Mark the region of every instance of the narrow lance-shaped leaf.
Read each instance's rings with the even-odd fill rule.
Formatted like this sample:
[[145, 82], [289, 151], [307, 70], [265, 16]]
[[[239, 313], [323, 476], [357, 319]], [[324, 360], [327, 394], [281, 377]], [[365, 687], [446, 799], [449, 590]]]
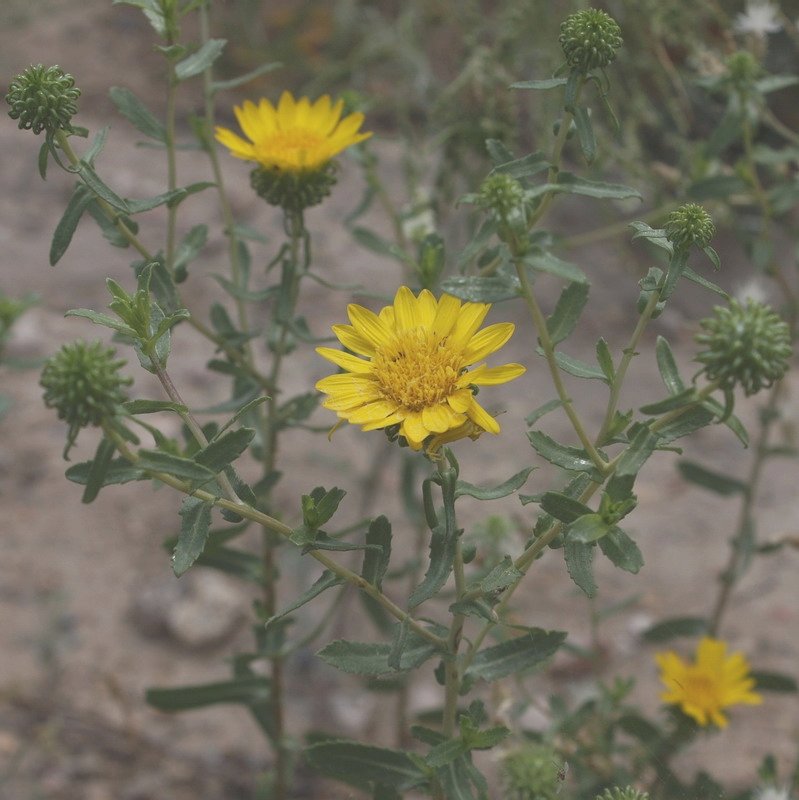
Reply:
[[745, 494], [749, 488], [744, 482], [732, 477], [724, 475], [708, 469], [692, 461], [686, 460], [680, 460], [677, 466], [683, 478], [702, 487], [721, 495], [726, 496], [737, 494]]
[[365, 551], [361, 573], [362, 577], [378, 589], [382, 588], [382, 581], [388, 567], [391, 554], [391, 543], [392, 539], [391, 526], [387, 518], [383, 514], [372, 521], [366, 535], [366, 545], [376, 545], [376, 549], [371, 547]]
[[86, 504], [91, 503], [97, 496], [100, 490], [106, 483], [106, 475], [111, 465], [114, 452], [116, 448], [113, 442], [104, 437], [99, 444], [89, 470], [85, 489], [82, 498], [82, 502]]
[[572, 282], [564, 288], [552, 314], [547, 320], [547, 328], [552, 342], [556, 344], [570, 336], [578, 321], [587, 301], [590, 287], [586, 282]]
[[482, 500], [490, 500], [499, 499], [509, 495], [524, 485], [529, 475], [536, 467], [529, 467], [520, 471], [507, 480], [495, 487], [478, 487], [464, 481], [459, 480], [456, 485], [454, 494], [455, 498], [467, 495]]
[[110, 97], [122, 115], [128, 119], [135, 128], [148, 137], [164, 143], [166, 139], [166, 133], [164, 125], [154, 116], [131, 90], [123, 87], [112, 87], [109, 91]]
[[236, 430], [229, 431], [218, 437], [197, 453], [194, 458], [196, 462], [216, 473], [219, 472], [238, 458], [244, 453], [255, 435], [255, 430], [250, 428], [240, 428]]
[[562, 445], [540, 431], [533, 431], [528, 433], [528, 438], [536, 451], [549, 462], [568, 470], [588, 473], [594, 481], [602, 482], [602, 476], [584, 450]]
[[592, 164], [596, 156], [597, 145], [591, 122], [590, 112], [588, 108], [581, 106], [576, 106], [573, 110], [575, 126], [577, 130], [578, 138], [583, 155], [588, 165]]
[[412, 593], [408, 601], [409, 607], [414, 608], [431, 597], [444, 585], [452, 570], [454, 561], [457, 538], [457, 532], [448, 534], [446, 525], [441, 524], [432, 529], [430, 544], [430, 560], [428, 569], [423, 580]]
[[78, 184], [75, 189], [69, 201], [62, 217], [55, 229], [50, 249], [49, 258], [51, 266], [55, 266], [68, 248], [81, 217], [94, 197], [84, 185]]
[[222, 39], [209, 39], [200, 47], [198, 51], [179, 62], [175, 66], [174, 73], [177, 80], [182, 81], [199, 74], [212, 65], [215, 60], [220, 56], [226, 44], [226, 40]]
[[176, 712], [205, 707], [210, 705], [234, 703], [249, 704], [269, 699], [269, 680], [261, 675], [243, 678], [238, 678], [228, 681], [173, 688], [149, 688], [146, 693], [146, 700], [148, 704], [164, 712]]
[[478, 652], [467, 672], [468, 675], [490, 681], [496, 680], [527, 669], [540, 663], [553, 655], [566, 639], [566, 632], [548, 631], [538, 628], [533, 628], [526, 634], [485, 649]]
[[182, 519], [181, 528], [172, 558], [172, 567], [175, 574], [179, 577], [187, 571], [201, 554], [207, 541], [211, 519], [211, 504], [192, 497], [186, 497], [179, 512]]

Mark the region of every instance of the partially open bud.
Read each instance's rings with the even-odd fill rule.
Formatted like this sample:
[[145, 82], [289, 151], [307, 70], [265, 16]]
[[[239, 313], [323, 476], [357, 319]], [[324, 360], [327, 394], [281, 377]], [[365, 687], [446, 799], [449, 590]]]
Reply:
[[763, 68], [755, 56], [745, 50], [741, 50], [730, 55], [726, 60], [727, 79], [739, 90], [745, 91], [751, 88], [754, 82], [764, 74]]
[[80, 95], [80, 89], [76, 88], [74, 78], [56, 65], [47, 68], [40, 64], [31, 66], [12, 80], [5, 99], [11, 107], [9, 114], [12, 119], [19, 119], [19, 129], [30, 129], [37, 135], [45, 129], [50, 135], [59, 130], [71, 131], [71, 118], [77, 111], [77, 100]]
[[596, 800], [649, 800], [649, 794], [645, 792], [641, 792], [629, 786], [624, 788], [616, 787], [612, 789], [606, 789], [603, 794], [597, 795]]
[[561, 786], [562, 770], [555, 751], [548, 745], [530, 742], [512, 750], [503, 757], [501, 767], [501, 777], [505, 800], [556, 800]]
[[700, 205], [693, 203], [687, 203], [670, 213], [664, 226], [667, 237], [677, 251], [686, 251], [693, 245], [701, 249], [708, 246], [715, 233], [715, 226], [708, 212]]
[[709, 381], [718, 381], [723, 389], [731, 389], [736, 385], [741, 385], [747, 397], [765, 387], [769, 387], [786, 372], [791, 354], [791, 341], [789, 327], [769, 306], [750, 300], [743, 304], [732, 298], [728, 307], [716, 307], [712, 317], [700, 321], [702, 332], [696, 335], [695, 341], [706, 348], [697, 354], [696, 360], [705, 365], [703, 371]]
[[127, 362], [115, 358], [116, 350], [98, 341], [90, 343], [78, 341], [65, 345], [45, 363], [39, 383], [45, 389], [44, 400], [46, 407], [57, 409], [58, 417], [69, 425], [66, 447], [64, 453], [65, 459], [80, 430], [91, 425], [98, 426], [116, 414], [117, 406], [127, 399], [123, 388], [133, 383], [132, 378], [121, 376], [118, 371]]
[[622, 46], [621, 30], [616, 21], [605, 12], [597, 9], [587, 9], [570, 15], [561, 25], [559, 40], [565, 55], [568, 65], [586, 74], [594, 69], [606, 67], [615, 59], [617, 50]]

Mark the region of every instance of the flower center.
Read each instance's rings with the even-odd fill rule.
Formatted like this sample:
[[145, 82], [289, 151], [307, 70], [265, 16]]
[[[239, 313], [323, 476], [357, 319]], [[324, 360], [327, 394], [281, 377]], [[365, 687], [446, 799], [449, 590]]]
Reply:
[[384, 397], [412, 411], [417, 411], [439, 404], [455, 391], [461, 365], [461, 352], [449, 346], [446, 339], [440, 340], [433, 332], [419, 326], [399, 333], [391, 343], [380, 348], [373, 358], [373, 370]]
[[717, 678], [703, 671], [692, 670], [685, 676], [686, 682], [686, 695], [691, 702], [701, 708], [706, 709], [720, 708], [721, 704], [719, 696], [719, 683]]
[[307, 160], [307, 156], [316, 152], [323, 143], [324, 139], [314, 132], [300, 129], [294, 129], [285, 131], [279, 131], [258, 143], [258, 150], [270, 161], [277, 163], [290, 163], [294, 165], [300, 165]]

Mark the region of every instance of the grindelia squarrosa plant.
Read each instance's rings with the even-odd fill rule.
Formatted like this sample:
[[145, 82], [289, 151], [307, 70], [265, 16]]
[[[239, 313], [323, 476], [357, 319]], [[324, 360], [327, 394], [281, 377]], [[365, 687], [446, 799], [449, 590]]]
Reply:
[[[231, 105], [238, 132], [216, 121], [216, 107], [230, 109], [229, 93], [277, 67], [266, 63], [242, 78], [220, 82], [213, 78], [225, 41], [212, 38], [209, 1], [136, 0], [163, 46], [167, 119], [161, 121], [127, 88], [112, 89], [115, 106], [164, 155], [167, 182], [158, 196], [138, 200], [119, 196], [95, 163], [106, 139], [79, 126], [80, 88], [60, 65], [29, 67], [8, 85], [9, 114], [21, 128], [42, 136], [39, 171], [63, 169], [76, 180], [67, 208], [51, 239], [50, 262], [54, 267], [66, 251], [82, 216], [94, 218], [111, 244], [135, 254], [128, 286], [108, 278], [109, 308], [67, 312], [113, 332], [114, 342], [67, 342], [46, 364], [41, 376], [45, 402], [68, 426], [65, 455], [88, 427], [99, 442], [93, 459], [69, 466], [66, 478], [83, 487], [83, 502], [131, 481], [155, 481], [181, 500], [175, 536], [169, 541], [173, 570], [222, 569], [258, 586], [250, 651], [234, 654], [230, 675], [210, 685], [151, 688], [146, 701], [171, 713], [223, 702], [244, 705], [266, 740], [260, 798], [295, 798], [295, 775], [307, 766], [369, 798], [597, 798], [597, 800], [723, 797], [723, 776], [681, 774], [673, 758], [698, 738], [746, 722], [741, 706], [761, 704], [766, 690], [796, 691], [793, 677], [756, 671], [757, 653], [741, 653], [720, 628], [738, 582], [754, 556], [792, 546], [790, 539], [758, 541], [753, 506], [774, 437], [797, 321], [795, 280], [784, 271], [769, 243], [796, 203], [792, 173], [799, 137], [769, 107], [769, 92], [796, 82], [792, 76], [768, 75], [760, 48], [733, 53], [703, 88], [727, 105], [718, 131], [699, 144], [696, 171], [663, 205], [626, 226], [652, 265], [640, 272], [638, 302], [625, 309], [629, 333], [621, 349], [600, 337], [590, 362], [568, 354], [564, 344], [583, 325], [592, 270], [563, 259], [570, 231], [544, 228], [554, 204], [591, 200], [612, 215], [619, 200], [641, 199], [639, 190], [604, 178], [593, 165], [620, 125], [613, 110], [612, 76], [627, 35], [622, 25], [602, 9], [577, 10], [559, 28], [560, 60], [531, 80], [513, 76], [514, 97], [541, 96], [558, 109], [547, 142], [522, 155], [511, 149], [510, 138], [484, 142], [488, 162], [456, 209], [467, 221], [465, 239], [453, 245], [434, 227], [434, 215], [411, 234], [382, 180], [371, 129], [355, 96], [296, 96], [287, 89]], [[753, 465], [747, 482], [685, 459], [678, 461], [683, 477], [742, 504], [730, 559], [706, 615], [662, 619], [643, 634], [660, 669], [663, 695], [641, 698], [629, 677], [596, 684], [589, 701], [547, 697], [544, 676], [551, 661], [569, 645], [567, 618], [554, 630], [536, 625], [536, 608], [516, 614], [519, 587], [534, 585], [542, 563], [557, 563], [588, 599], [600, 592], [593, 562], [603, 559], [634, 575], [646, 567], [626, 521], [637, 507], [636, 477], [650, 459], [674, 458], [684, 440], [713, 425], [725, 427]], [[305, 476], [283, 476], [280, 439], [291, 428], [326, 433], [335, 444], [338, 427], [353, 425], [365, 443], [381, 439], [411, 487], [403, 493], [407, 519], [379, 515], [343, 528], [337, 521], [344, 488], [314, 486], [313, 464]], [[363, 274], [357, 302], [342, 303], [334, 263], [317, 273], [305, 212], [335, 194], [340, 158], [351, 157], [366, 177], [365, 207], [378, 197], [395, 233], [395, 242], [359, 227], [356, 238], [404, 266], [402, 285]], [[325, 664], [363, 679], [363, 687], [396, 692], [396, 746], [346, 738], [337, 731], [286, 729], [286, 710], [295, 698], [285, 689], [294, 656], [313, 642]], [[208, 321], [181, 294], [211, 226], [198, 225], [180, 239], [179, 213], [192, 194], [216, 192], [230, 271], [220, 279], [228, 304], [215, 304]], [[755, 298], [733, 298], [710, 278], [719, 267], [711, 205], [726, 223], [746, 207], [749, 253], [779, 289], [779, 309]], [[208, 343], [209, 371], [230, 384], [232, 398], [211, 422], [200, 422], [170, 371], [173, 330], [190, 325]], [[461, 472], [458, 453], [481, 448], [508, 427], [502, 412], [512, 396], [529, 426], [522, 467], [494, 486]], [[686, 376], [664, 335], [651, 342], [645, 334], [675, 296], [690, 290], [714, 293], [718, 305], [696, 328], [695, 374]], [[282, 221], [283, 238], [259, 272], [252, 266], [251, 246], [260, 234], [237, 222], [226, 188], [234, 158], [251, 163], [250, 188]], [[194, 145], [208, 162], [208, 181], [181, 186], [176, 161], [176, 93], [197, 93], [203, 113], [193, 120]], [[520, 549], [461, 511], [463, 498], [487, 502], [527, 489], [514, 520], [499, 520], [523, 535]], [[364, 640], [330, 639], [339, 600], [354, 589], [377, 626]], [[631, 409], [621, 404], [634, 359], [654, 357], [663, 385], [645, 405]], [[279, 567], [290, 549], [319, 563], [318, 577], [286, 600]], [[339, 309], [332, 333], [297, 311], [311, 280], [331, 288], [327, 303]], [[747, 430], [735, 414], [736, 397], [763, 394], [767, 397], [751, 456]], [[439, 702], [417, 720], [408, 704], [408, 688], [417, 680], [436, 681]], [[782, 777], [768, 758], [742, 799], [783, 784], [795, 790], [796, 774]], [[298, 396], [285, 397], [286, 375], [303, 374], [299, 359], [315, 350], [316, 375]], [[601, 387], [605, 411], [595, 420], [586, 420], [575, 386]], [[153, 374], [161, 396], [137, 396], [129, 372], [133, 364]], [[146, 418], [157, 411], [178, 416], [184, 435], [171, 439]], [[416, 563], [403, 568], [391, 544], [411, 529]], [[329, 602], [311, 633], [296, 634], [290, 623]], [[309, 482], [292, 507], [278, 502], [275, 487]], [[503, 363], [497, 352], [512, 340], [524, 363]], [[247, 530], [260, 530], [260, 553], [236, 541]], [[527, 727], [524, 711], [545, 708], [547, 724]], [[196, 16], [199, 41], [183, 40], [184, 23]], [[545, 425], [559, 414], [571, 430], [555, 435]], [[661, 650], [668, 639], [694, 636], [695, 656], [684, 642]], [[540, 283], [558, 281], [559, 297], [552, 303]], [[517, 378], [535, 376], [535, 402]], [[319, 454], [332, 446], [323, 434], [314, 445]], [[769, 144], [756, 140], [760, 126], [769, 126]]]

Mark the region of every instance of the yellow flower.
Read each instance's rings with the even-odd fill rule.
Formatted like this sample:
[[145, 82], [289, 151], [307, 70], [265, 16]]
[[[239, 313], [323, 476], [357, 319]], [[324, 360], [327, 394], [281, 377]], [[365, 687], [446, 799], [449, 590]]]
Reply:
[[333, 325], [333, 331], [341, 342], [352, 354], [326, 347], [317, 347], [317, 353], [346, 371], [321, 379], [315, 387], [329, 396], [322, 405], [336, 412], [339, 417], [368, 431], [394, 427], [414, 450], [420, 450], [427, 439], [433, 450], [447, 441], [468, 436], [475, 438], [484, 431], [496, 434], [501, 430], [496, 420], [482, 408], [475, 398], [476, 386], [501, 384], [517, 378], [526, 371], [519, 363], [488, 368], [484, 363], [469, 371], [468, 367], [500, 349], [515, 331], [513, 323], [497, 323], [477, 332], [490, 308], [489, 304], [462, 302], [446, 293], [438, 300], [426, 289], [417, 296], [404, 285], [397, 292], [393, 304], [382, 309], [378, 315], [355, 303], [348, 306], [349, 325]]
[[262, 97], [258, 105], [248, 100], [240, 107], [234, 107], [234, 112], [247, 141], [229, 129], [221, 127], [215, 129], [216, 139], [230, 150], [232, 155], [245, 160], [257, 162], [263, 167], [291, 172], [305, 172], [317, 170], [326, 164], [336, 155], [348, 147], [370, 137], [371, 133], [357, 132], [364, 119], [363, 113], [352, 113], [342, 119], [343, 99], [333, 104], [327, 94], [312, 103], [306, 96], [296, 100], [291, 93], [284, 91], [276, 107], [268, 100]]
[[678, 704], [683, 712], [694, 719], [701, 726], [708, 726], [711, 722], [722, 728], [728, 724], [722, 709], [737, 704], [759, 704], [762, 700], [761, 696], [753, 691], [755, 680], [749, 676], [749, 664], [741, 653], [726, 654], [727, 646], [725, 642], [705, 636], [698, 645], [695, 664], [686, 663], [673, 651], [657, 654], [655, 658], [661, 670], [661, 681], [668, 689], [660, 697], [667, 704]]

